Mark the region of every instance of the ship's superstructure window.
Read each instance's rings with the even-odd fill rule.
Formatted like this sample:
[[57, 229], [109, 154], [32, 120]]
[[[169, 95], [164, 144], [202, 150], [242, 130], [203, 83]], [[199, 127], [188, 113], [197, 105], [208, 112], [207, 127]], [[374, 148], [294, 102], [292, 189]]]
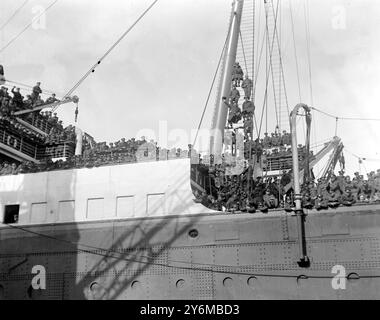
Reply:
[[8, 224], [17, 223], [19, 218], [19, 211], [20, 205], [6, 205], [4, 209], [4, 217], [3, 222], [4, 224]]

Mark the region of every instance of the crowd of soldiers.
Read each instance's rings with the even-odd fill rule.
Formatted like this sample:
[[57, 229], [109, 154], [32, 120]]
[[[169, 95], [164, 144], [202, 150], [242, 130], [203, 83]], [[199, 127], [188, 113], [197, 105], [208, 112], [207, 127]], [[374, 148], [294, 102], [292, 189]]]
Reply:
[[[285, 130], [281, 132], [277, 126], [275, 132], [270, 135], [266, 132], [262, 139], [254, 139], [252, 134], [254, 126], [254, 118], [255, 106], [251, 98], [253, 86], [252, 80], [246, 74], [244, 78], [244, 73], [239, 63], [237, 62], [233, 65], [232, 78], [232, 88], [229, 97], [223, 97], [222, 100], [224, 104], [229, 110], [228, 117], [228, 127], [233, 128], [239, 121], [243, 120], [245, 152], [247, 157], [250, 155], [256, 155], [259, 160], [262, 154], [273, 158], [287, 156], [291, 156], [291, 135]], [[239, 86], [244, 90], [244, 101], [240, 109], [239, 105], [240, 95]]]
[[[107, 144], [106, 142], [96, 143], [92, 146], [87, 140], [83, 140], [83, 144], [84, 150], [82, 154], [71, 156], [66, 159], [57, 159], [53, 162], [52, 157], [47, 157], [36, 163], [29, 161], [25, 161], [18, 165], [14, 163], [11, 164], [7, 162], [0, 163], [0, 167], [4, 169], [0, 175], [6, 175], [26, 173], [30, 173], [79, 168], [88, 168], [137, 162], [149, 160], [153, 161], [189, 157], [189, 150], [183, 150], [180, 148], [173, 148], [170, 150], [159, 148], [153, 140], [147, 141], [143, 136], [140, 140], [134, 138], [127, 140], [124, 138], [116, 142]], [[11, 171], [10, 167], [14, 168]]]
[[[29, 140], [40, 143], [44, 142], [45, 136], [30, 129], [21, 123], [17, 121], [14, 117], [4, 116], [0, 117], [0, 126], [5, 130], [2, 130], [2, 131], [15, 134], [18, 136], [27, 137]], [[13, 144], [12, 140], [14, 140], [11, 135], [7, 135], [3, 134], [2, 136], [3, 140], [2, 142], [8, 145], [12, 146]]]
[[47, 134], [45, 135], [30, 129], [18, 121], [17, 120], [13, 113], [20, 110], [31, 109], [37, 106], [59, 102], [54, 93], [45, 101], [41, 98], [42, 91], [40, 87], [41, 83], [38, 82], [33, 88], [31, 93], [25, 100], [20, 92], [20, 88], [13, 87], [11, 91], [13, 95], [12, 98], [8, 92], [8, 88], [3, 86], [0, 89], [0, 118], [1, 124], [22, 137], [26, 137], [33, 141], [49, 144], [59, 144], [65, 142], [75, 142], [75, 131], [74, 127], [70, 125], [64, 128], [62, 120], [59, 120], [57, 114], [50, 111], [38, 111], [27, 113], [22, 119]]
[[40, 88], [41, 83], [37, 82], [33, 88], [31, 94], [26, 96], [26, 99], [22, 95], [19, 88], [14, 87], [12, 88], [10, 93], [8, 92], [8, 88], [4, 86], [1, 86], [0, 91], [0, 115], [11, 115], [15, 112], [20, 110], [31, 109], [34, 107], [39, 106], [45, 104], [50, 104], [59, 101], [54, 93], [48, 98], [44, 101], [41, 96], [42, 92], [41, 87]]
[[[283, 209], [290, 212], [294, 210], [294, 194], [292, 184], [292, 178], [289, 173], [284, 172], [281, 178], [273, 177], [268, 178], [258, 177], [254, 179], [248, 177], [248, 171], [238, 176], [224, 176], [224, 170], [220, 170], [217, 166], [215, 171], [211, 173], [215, 182], [215, 188], [209, 192], [196, 192], [196, 201], [201, 203], [214, 210], [232, 212], [246, 212], [253, 213], [259, 210], [265, 213], [272, 209]], [[373, 171], [368, 174], [366, 179], [357, 172], [353, 178], [344, 175], [343, 171], [340, 171], [338, 176], [332, 175], [329, 180], [320, 178], [316, 182], [311, 181], [302, 185], [302, 206], [307, 209], [314, 209], [319, 210], [331, 208], [336, 208], [340, 206], [350, 206], [356, 203], [376, 202], [380, 202], [380, 169], [375, 172]]]
[[[252, 80], [246, 75], [244, 79], [244, 73], [241, 67], [237, 61], [233, 66], [232, 77], [232, 88], [228, 98], [223, 96], [222, 100], [224, 104], [229, 110], [228, 117], [228, 125], [232, 128], [234, 124], [238, 123], [240, 120], [244, 119], [244, 130], [248, 136], [252, 131], [253, 125], [253, 116], [255, 109], [254, 103], [251, 100], [253, 84]], [[244, 101], [242, 105], [242, 110], [239, 106], [240, 93], [238, 89], [240, 86], [244, 91]]]

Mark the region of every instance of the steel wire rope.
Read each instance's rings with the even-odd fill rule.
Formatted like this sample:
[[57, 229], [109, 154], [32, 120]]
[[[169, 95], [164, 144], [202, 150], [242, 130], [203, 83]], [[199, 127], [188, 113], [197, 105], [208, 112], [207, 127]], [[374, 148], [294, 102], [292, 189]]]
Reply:
[[225, 40], [223, 48], [219, 59], [216, 70], [214, 74], [212, 82], [206, 101], [197, 129], [195, 138], [194, 139], [193, 146], [195, 146], [196, 141], [205, 115], [208, 105], [212, 92], [218, 73], [224, 54], [226, 48], [232, 25], [232, 21], [231, 20], [228, 30], [227, 36]]
[[0, 27], [0, 31], [2, 31], [12, 20], [21, 10], [29, 1], [30, 0], [25, 0], [14, 12]]
[[27, 25], [14, 37], [3, 47], [0, 49], [0, 53], [1, 53], [7, 48], [15, 41], [31, 26], [32, 26], [35, 21], [36, 21], [52, 7], [60, 0], [55, 0], [45, 9], [38, 15]]
[[[159, 0], [154, 0], [149, 6], [137, 19], [117, 40], [97, 61], [80, 79], [65, 95], [63, 98], [64, 99], [71, 96], [71, 95], [84, 81], [90, 74], [95, 72], [95, 70], [101, 63], [112, 51], [124, 38], [138, 23], [153, 7]], [[58, 105], [54, 107], [53, 108], [53, 112], [60, 106]]]

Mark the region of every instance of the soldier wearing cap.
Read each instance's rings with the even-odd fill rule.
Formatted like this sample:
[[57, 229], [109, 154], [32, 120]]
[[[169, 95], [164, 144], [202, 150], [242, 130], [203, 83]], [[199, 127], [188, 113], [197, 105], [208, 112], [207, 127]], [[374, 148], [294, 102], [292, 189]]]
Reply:
[[239, 63], [237, 61], [233, 66], [232, 76], [232, 80], [235, 86], [238, 87], [240, 86], [240, 83], [243, 79], [243, 75], [244, 73]]
[[229, 99], [229, 103], [232, 105], [235, 101], [237, 104], [240, 98], [240, 94], [238, 90], [237, 91], [235, 84], [232, 88], [231, 92], [230, 93]]
[[342, 190], [339, 184], [339, 182], [335, 174], [332, 174], [331, 179], [328, 185], [328, 189], [329, 189], [331, 195], [331, 192], [334, 192], [337, 196], [338, 197], [340, 196], [342, 192], [340, 191]]
[[352, 205], [358, 200], [356, 196], [355, 198], [355, 195], [353, 195], [350, 189], [346, 189], [343, 195], [342, 196], [341, 200], [342, 204], [346, 206], [350, 206]]
[[251, 139], [253, 138], [252, 134], [253, 130], [253, 122], [252, 117], [246, 117], [244, 121], [244, 133], [247, 139]]
[[277, 133], [273, 133], [272, 136], [271, 140], [272, 146], [276, 146], [276, 147], [280, 146], [281, 142], [281, 138], [279, 134]]
[[353, 197], [355, 200], [356, 202], [359, 198], [359, 196], [363, 191], [363, 183], [361, 179], [360, 178], [359, 172], [355, 172], [354, 174], [355, 176], [352, 180], [352, 186], [351, 193]]
[[243, 116], [247, 115], [248, 116], [252, 117], [254, 113], [255, 109], [255, 106], [253, 102], [249, 100], [249, 98], [248, 97], [244, 97], [244, 101], [245, 100], [242, 105], [243, 112]]
[[265, 193], [263, 196], [263, 201], [265, 206], [269, 209], [277, 208], [278, 206], [278, 199], [271, 193], [269, 189], [266, 189]]
[[330, 191], [327, 199], [328, 201], [328, 206], [332, 208], [335, 208], [339, 206], [341, 201], [341, 199], [339, 195], [335, 192], [331, 190]]
[[229, 110], [228, 121], [229, 126], [232, 127], [232, 124], [237, 122], [240, 121], [241, 117], [241, 113], [240, 109], [237, 104], [237, 103], [228, 104], [225, 97], [222, 98], [225, 105], [227, 106]]
[[251, 98], [251, 95], [252, 91], [253, 83], [251, 79], [250, 80], [247, 74], [245, 77], [245, 78], [242, 83], [242, 87], [244, 91], [246, 97], [249, 99]]
[[50, 97], [46, 100], [46, 104], [51, 104], [57, 102], [58, 102], [60, 101], [56, 98], [56, 94], [54, 93], [50, 96], [52, 97]]
[[33, 87], [31, 97], [33, 103], [36, 103], [39, 98], [39, 97], [42, 92], [41, 88], [40, 87], [41, 83], [37, 81], [36, 86]]
[[289, 133], [288, 134], [286, 130], [283, 130], [282, 136], [281, 139], [281, 143], [284, 145], [291, 145], [291, 137]]
[[270, 147], [271, 142], [271, 138], [269, 137], [267, 132], [264, 133], [263, 144], [263, 148], [266, 149]]
[[23, 105], [23, 97], [20, 92], [20, 88], [13, 87], [11, 91], [13, 93], [13, 97], [12, 100], [15, 105], [17, 109], [21, 109]]

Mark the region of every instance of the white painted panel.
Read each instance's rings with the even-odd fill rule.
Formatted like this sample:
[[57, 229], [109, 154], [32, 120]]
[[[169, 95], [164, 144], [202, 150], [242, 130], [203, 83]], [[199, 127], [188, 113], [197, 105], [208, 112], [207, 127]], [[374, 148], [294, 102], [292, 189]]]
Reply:
[[150, 216], [156, 216], [165, 215], [166, 212], [165, 207], [165, 195], [164, 193], [160, 193], [158, 194], [148, 194], [147, 197], [147, 215]]
[[98, 219], [103, 218], [104, 214], [104, 198], [97, 198], [93, 199], [88, 199], [87, 202], [87, 215], [86, 215], [88, 219]]
[[69, 201], [59, 201], [58, 212], [59, 221], [71, 221], [74, 219], [75, 211], [75, 201], [73, 200]]
[[124, 217], [122, 218], [129, 217], [134, 217], [135, 212], [134, 211], [134, 196], [120, 196], [116, 198], [117, 204], [116, 209], [116, 213], [117, 217]]
[[[63, 221], [83, 221], [90, 219], [111, 219], [121, 215], [128, 215], [132, 211], [123, 209], [129, 206], [127, 202], [132, 200], [122, 200], [118, 205], [116, 198], [120, 196], [134, 195], [133, 208], [134, 206], [133, 218], [140, 217], [162, 215], [181, 215], [214, 212], [195, 202], [190, 186], [190, 159], [178, 159], [173, 160], [152, 162], [143, 162], [93, 168], [87, 168], [5, 176], [0, 176], [0, 216], [3, 215], [3, 206], [9, 204], [20, 203], [20, 210], [19, 223], [23, 224], [40, 222], [53, 223], [61, 220], [67, 213], [60, 215], [60, 211], [67, 212], [71, 209], [69, 204], [62, 204], [60, 209], [60, 201], [75, 200], [75, 213], [71, 220], [65, 217]], [[35, 209], [33, 219], [31, 208], [32, 204], [46, 203], [46, 210]], [[105, 199], [100, 201], [92, 201], [88, 204], [88, 199]], [[152, 195], [149, 199], [146, 195]]]
[[31, 223], [41, 223], [46, 221], [47, 207], [47, 203], [45, 202], [43, 203], [32, 203], [31, 206]]

